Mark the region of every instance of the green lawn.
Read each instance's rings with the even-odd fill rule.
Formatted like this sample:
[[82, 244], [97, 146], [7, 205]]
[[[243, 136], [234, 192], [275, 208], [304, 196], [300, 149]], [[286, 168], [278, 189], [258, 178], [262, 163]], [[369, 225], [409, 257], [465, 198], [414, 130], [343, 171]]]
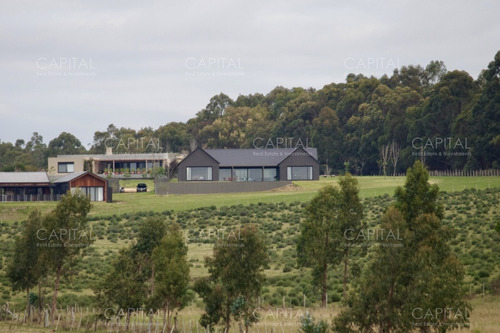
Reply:
[[[318, 181], [297, 181], [292, 188], [281, 189], [272, 191], [245, 193], [221, 194], [186, 195], [168, 195], [162, 196], [154, 194], [154, 184], [152, 180], [128, 180], [122, 181], [121, 185], [125, 187], [135, 187], [138, 182], [146, 182], [148, 186], [148, 193], [113, 193], [113, 203], [94, 203], [90, 216], [103, 216], [144, 211], [162, 212], [168, 210], [185, 210], [214, 205], [218, 207], [242, 204], [278, 202], [309, 201], [322, 186], [329, 185], [337, 185], [339, 177], [331, 178], [322, 178]], [[431, 177], [431, 182], [438, 184], [441, 191], [454, 192], [469, 188], [484, 189], [492, 187], [500, 187], [500, 177]], [[387, 194], [393, 195], [396, 187], [404, 185], [405, 177], [363, 176], [365, 177], [357, 177], [360, 185], [360, 196], [364, 198]], [[0, 203], [0, 222], [9, 221], [19, 221], [25, 219], [31, 209], [36, 207], [44, 211], [52, 210], [55, 206], [56, 202], [23, 202], [19, 203]]]

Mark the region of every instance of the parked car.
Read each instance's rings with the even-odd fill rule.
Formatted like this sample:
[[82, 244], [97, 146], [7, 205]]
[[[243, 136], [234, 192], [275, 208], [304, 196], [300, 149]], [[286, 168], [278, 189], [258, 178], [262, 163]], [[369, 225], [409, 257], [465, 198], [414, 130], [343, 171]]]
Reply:
[[144, 183], [139, 183], [137, 186], [137, 192], [147, 192], [147, 185]]

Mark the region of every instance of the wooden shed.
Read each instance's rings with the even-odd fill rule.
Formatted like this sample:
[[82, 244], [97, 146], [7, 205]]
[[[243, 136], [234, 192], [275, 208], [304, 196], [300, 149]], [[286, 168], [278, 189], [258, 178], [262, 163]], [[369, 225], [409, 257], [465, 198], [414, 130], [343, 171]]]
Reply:
[[107, 201], [108, 191], [107, 180], [89, 172], [75, 172], [54, 180], [55, 190], [60, 194], [65, 194], [68, 190], [75, 191], [80, 190], [84, 194], [90, 197], [91, 201]]

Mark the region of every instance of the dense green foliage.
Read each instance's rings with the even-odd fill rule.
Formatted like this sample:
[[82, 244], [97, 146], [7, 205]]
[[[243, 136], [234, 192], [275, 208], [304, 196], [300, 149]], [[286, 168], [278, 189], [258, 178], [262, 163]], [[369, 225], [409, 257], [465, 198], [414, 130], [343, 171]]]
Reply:
[[42, 252], [42, 248], [35, 245], [39, 242], [37, 235], [39, 230], [43, 227], [42, 220], [42, 215], [39, 210], [33, 210], [29, 216], [20, 235], [15, 238], [14, 251], [14, 255], [13, 259], [9, 264], [6, 275], [11, 282], [13, 291], [26, 291], [27, 295], [27, 316], [31, 318], [30, 296], [29, 298], [30, 290], [38, 284], [42, 277], [46, 275], [46, 268], [43, 262]]
[[353, 290], [343, 302], [344, 306], [340, 314], [335, 319], [336, 332], [363, 332], [375, 330], [382, 332], [406, 332], [416, 329], [423, 331], [429, 331], [431, 327], [443, 332], [449, 329], [468, 326], [471, 306], [465, 299], [464, 278], [464, 270], [462, 264], [451, 249], [450, 242], [452, 235], [451, 229], [441, 223], [442, 210], [437, 201], [438, 187], [428, 185], [428, 173], [418, 160], [413, 167], [409, 169], [405, 186], [396, 190], [396, 203], [384, 214], [380, 230], [385, 230], [385, 235], [377, 235], [374, 240], [379, 244], [372, 254], [360, 278], [355, 280]]
[[169, 332], [172, 326], [171, 319], [172, 312], [180, 309], [187, 304], [188, 300], [189, 267], [187, 261], [187, 249], [178, 225], [174, 223], [169, 223], [160, 216], [149, 216], [139, 227], [136, 241], [128, 247], [120, 250], [118, 256], [112, 263], [112, 268], [95, 286], [94, 291], [98, 305], [103, 312], [101, 315], [106, 322], [124, 316], [128, 328], [131, 316], [134, 312], [144, 308], [150, 315], [160, 309], [164, 312], [163, 325]]
[[[259, 93], [239, 96], [234, 100], [222, 93], [211, 98], [206, 107], [186, 122], [170, 122], [155, 129], [148, 127], [137, 130], [109, 125], [105, 131], [96, 131], [90, 153], [104, 153], [107, 147], [112, 147], [116, 153], [153, 152], [167, 151], [171, 152], [190, 151], [197, 145], [212, 148], [238, 148], [295, 146], [300, 143], [318, 148], [320, 163], [325, 173], [342, 171], [346, 161], [352, 173], [368, 175], [403, 172], [417, 160], [421, 159], [430, 170], [459, 169], [470, 170], [500, 168], [500, 77], [500, 51], [476, 80], [464, 71], [447, 71], [443, 62], [433, 61], [425, 67], [409, 65], [396, 70], [392, 75], [378, 78], [349, 74], [344, 83], [331, 83], [318, 90], [313, 89], [276, 87], [265, 95]], [[47, 156], [87, 152], [80, 141], [69, 133], [64, 132], [46, 144], [36, 131], [28, 142], [20, 138], [14, 143], [0, 142], [0, 171], [43, 169], [47, 167]]]
[[332, 267], [344, 261], [344, 295], [347, 282], [347, 271], [349, 259], [349, 248], [346, 244], [345, 234], [349, 232], [357, 234], [361, 228], [361, 221], [363, 214], [363, 209], [358, 194], [359, 190], [356, 179], [348, 173], [339, 181], [340, 189], [332, 186], [327, 186], [321, 189], [318, 193], [305, 208], [305, 218], [300, 227], [300, 234], [297, 241], [297, 250], [298, 264], [302, 267], [312, 267], [314, 284], [321, 289], [322, 306], [326, 307], [327, 303], [328, 283], [328, 273]]
[[[40, 284], [49, 277], [53, 277], [55, 281], [53, 287], [54, 293], [51, 308], [51, 317], [54, 318], [57, 305], [57, 296], [59, 291], [61, 278], [65, 276], [70, 276], [75, 273], [72, 266], [77, 261], [83, 250], [89, 246], [93, 241], [91, 230], [87, 229], [87, 215], [91, 208], [90, 199], [79, 192], [75, 193], [68, 193], [62, 196], [54, 210], [43, 215], [37, 210], [33, 211], [29, 216], [20, 235], [16, 239], [14, 245], [14, 257], [9, 263], [7, 275], [11, 282], [14, 290], [26, 290], [27, 307], [28, 315], [30, 311], [30, 298], [29, 289]], [[39, 300], [43, 299], [42, 295], [37, 295]]]
[[196, 280], [195, 289], [205, 302], [205, 311], [199, 322], [205, 327], [212, 327], [219, 324], [223, 324], [227, 333], [230, 329], [232, 320], [237, 321], [241, 331], [244, 326], [246, 331], [258, 318], [253, 311], [257, 306], [257, 298], [260, 294], [265, 278], [264, 269], [268, 264], [269, 259], [263, 237], [259, 233], [256, 224], [247, 224], [240, 229], [232, 230], [219, 235], [213, 249], [213, 257], [205, 257], [205, 265], [208, 269], [210, 275]]

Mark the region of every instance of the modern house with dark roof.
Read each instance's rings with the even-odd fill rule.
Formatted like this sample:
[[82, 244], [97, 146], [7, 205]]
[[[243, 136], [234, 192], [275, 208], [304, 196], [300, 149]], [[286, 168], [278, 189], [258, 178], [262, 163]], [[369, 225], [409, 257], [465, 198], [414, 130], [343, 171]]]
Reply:
[[0, 201], [56, 201], [68, 191], [80, 191], [89, 196], [91, 201], [107, 201], [108, 197], [108, 187], [107, 180], [92, 173], [84, 171], [72, 173], [61, 177], [54, 176], [50, 176], [45, 172], [0, 172]]
[[315, 180], [319, 180], [319, 165], [316, 148], [304, 148], [260, 149], [205, 149], [198, 147], [179, 163], [178, 170], [178, 181], [226, 181], [249, 182], [272, 181]]

